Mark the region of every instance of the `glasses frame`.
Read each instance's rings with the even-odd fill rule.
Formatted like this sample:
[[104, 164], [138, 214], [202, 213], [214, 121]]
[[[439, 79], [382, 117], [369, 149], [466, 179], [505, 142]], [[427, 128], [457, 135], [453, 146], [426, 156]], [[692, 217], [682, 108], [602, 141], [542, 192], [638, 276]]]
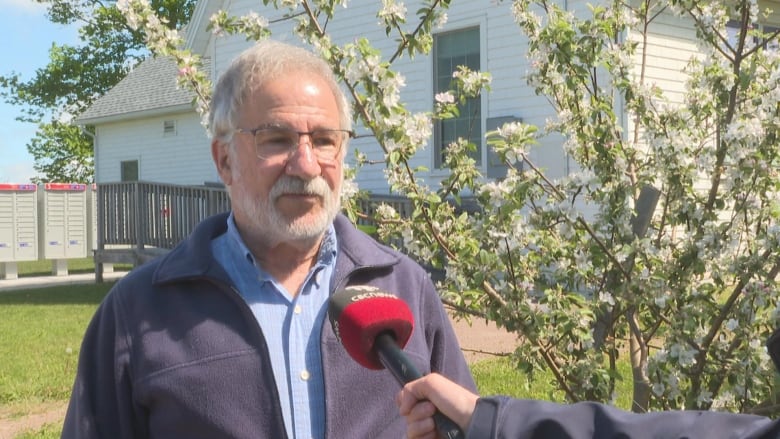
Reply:
[[234, 131], [237, 133], [251, 134], [253, 139], [255, 155], [262, 160], [269, 160], [275, 156], [262, 156], [259, 151], [259, 146], [257, 142], [257, 134], [261, 132], [278, 130], [279, 131], [286, 131], [290, 133], [296, 133], [298, 137], [296, 142], [292, 145], [284, 156], [285, 160], [290, 158], [301, 143], [301, 136], [308, 135], [310, 140], [307, 142], [318, 160], [331, 161], [335, 161], [341, 151], [346, 139], [342, 137], [333, 158], [322, 157], [317, 153], [318, 149], [315, 146], [312, 141], [314, 134], [325, 132], [338, 132], [342, 134], [346, 134], [348, 138], [355, 138], [355, 131], [345, 129], [327, 128], [316, 129], [309, 131], [299, 131], [289, 128], [273, 126], [261, 126], [261, 127], [250, 129], [242, 128], [238, 128]]

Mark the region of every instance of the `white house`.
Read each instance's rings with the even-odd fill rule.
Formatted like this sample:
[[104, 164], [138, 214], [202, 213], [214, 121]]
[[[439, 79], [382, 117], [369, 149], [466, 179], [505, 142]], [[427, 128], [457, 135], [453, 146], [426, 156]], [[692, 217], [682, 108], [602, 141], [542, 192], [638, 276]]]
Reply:
[[[141, 64], [113, 89], [99, 99], [78, 119], [78, 123], [96, 126], [95, 161], [97, 183], [137, 180], [194, 185], [217, 181], [209, 150], [209, 140], [191, 104], [191, 94], [175, 88], [176, 68], [168, 59], [152, 59]], [[493, 78], [491, 88], [471, 110], [479, 112], [479, 130], [471, 137], [481, 143], [478, 159], [486, 176], [500, 176], [503, 170], [493, 165], [483, 134], [513, 117], [542, 127], [554, 114], [546, 98], [535, 95], [524, 79], [528, 68], [526, 40], [513, 20], [510, 3], [491, 0], [452, 1], [446, 25], [435, 31], [434, 49], [430, 55], [399, 59], [393, 66], [407, 78], [401, 98], [412, 112], [432, 110], [434, 93], [447, 84], [456, 65], [467, 64], [470, 68], [490, 72]], [[188, 28], [188, 48], [202, 56], [212, 78], [216, 78], [236, 55], [251, 44], [242, 37], [215, 37], [206, 30], [210, 16], [219, 9], [226, 9], [230, 15], [243, 15], [253, 11], [269, 19], [274, 39], [300, 44], [289, 20], [279, 20], [287, 11], [278, 11], [255, 0], [199, 0]], [[653, 24], [648, 40], [646, 80], [661, 86], [672, 102], [679, 101], [683, 88], [682, 68], [696, 51], [694, 30], [691, 24], [664, 12]], [[347, 8], [338, 10], [328, 29], [335, 43], [343, 44], [364, 36], [387, 55], [395, 46], [394, 38], [386, 36], [376, 17], [379, 2], [350, 1]], [[429, 168], [425, 181], [432, 186], [446, 173], [438, 167], [441, 148], [461, 133], [463, 121], [455, 121], [435, 128], [436, 134], [427, 147], [417, 154], [413, 165]], [[530, 157], [553, 178], [566, 175], [571, 165], [561, 146], [561, 139], [550, 137], [542, 140]], [[380, 164], [363, 167], [356, 180], [360, 188], [377, 193], [389, 192]], [[376, 141], [369, 136], [351, 141], [349, 150], [360, 149], [372, 160], [381, 162], [383, 155]], [[588, 13], [587, 0], [568, 0], [561, 3], [575, 13]], [[405, 2], [410, 15], [422, 5], [419, 0]], [[630, 119], [624, 114], [624, 132], [631, 132]], [[357, 127], [358, 134], [366, 134], [366, 130]]]
[[[191, 92], [177, 88], [177, 66], [172, 60], [165, 58], [152, 58], [141, 63], [113, 88], [103, 96], [97, 99], [77, 120], [79, 124], [95, 126], [95, 181], [99, 183], [143, 180], [188, 185], [199, 185], [219, 180], [210, 158], [209, 140], [192, 105]], [[205, 58], [206, 68], [211, 68]]]

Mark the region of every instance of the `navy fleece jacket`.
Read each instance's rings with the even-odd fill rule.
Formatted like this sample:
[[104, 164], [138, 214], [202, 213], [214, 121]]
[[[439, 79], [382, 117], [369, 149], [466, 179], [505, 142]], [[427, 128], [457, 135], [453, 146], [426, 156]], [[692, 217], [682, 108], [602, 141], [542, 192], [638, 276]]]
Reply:
[[[62, 438], [166, 438], [261, 438], [278, 439], [286, 436], [267, 347], [261, 327], [210, 250], [211, 239], [225, 232], [227, 213], [203, 220], [189, 238], [163, 257], [135, 269], [116, 284], [100, 306], [88, 328], [82, 344], [77, 374], [63, 429]], [[360, 233], [343, 215], [334, 222], [340, 248], [330, 291], [354, 284], [369, 284], [398, 295], [409, 305], [415, 317], [415, 328], [405, 351], [423, 374], [434, 370], [473, 390], [475, 386], [440, 299], [426, 272], [412, 260]], [[324, 324], [321, 340], [326, 409], [326, 439], [402, 438], [406, 428], [393, 399], [401, 387], [388, 371], [371, 371], [354, 362], [336, 339], [329, 323]]]

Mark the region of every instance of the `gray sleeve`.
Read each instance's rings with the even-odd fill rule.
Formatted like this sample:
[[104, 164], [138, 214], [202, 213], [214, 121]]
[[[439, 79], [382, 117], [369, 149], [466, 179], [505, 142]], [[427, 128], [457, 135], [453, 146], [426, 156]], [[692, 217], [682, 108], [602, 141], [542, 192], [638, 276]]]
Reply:
[[590, 402], [571, 404], [558, 404], [542, 401], [520, 400], [503, 397], [490, 397], [479, 400], [466, 435], [468, 439], [485, 438], [520, 439], [654, 438], [673, 439], [718, 438], [767, 439], [780, 437], [780, 424], [767, 418], [751, 415], [716, 412], [694, 411], [671, 411], [636, 414], [602, 404]]

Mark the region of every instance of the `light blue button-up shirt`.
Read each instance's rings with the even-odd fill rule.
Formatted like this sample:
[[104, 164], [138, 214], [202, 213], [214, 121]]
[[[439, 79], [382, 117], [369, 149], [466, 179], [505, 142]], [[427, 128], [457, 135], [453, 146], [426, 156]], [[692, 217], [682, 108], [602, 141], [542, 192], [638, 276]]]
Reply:
[[260, 267], [239, 234], [232, 213], [227, 220], [227, 232], [211, 241], [211, 246], [215, 256], [233, 280], [240, 294], [251, 309], [261, 328], [268, 345], [275, 381], [277, 386], [286, 429], [289, 437], [297, 439], [322, 438], [324, 434], [325, 420], [324, 388], [320, 346], [321, 329], [326, 317], [330, 281], [334, 269], [337, 251], [336, 235], [332, 225], [325, 235], [316, 262], [304, 282], [300, 293], [294, 296]]

